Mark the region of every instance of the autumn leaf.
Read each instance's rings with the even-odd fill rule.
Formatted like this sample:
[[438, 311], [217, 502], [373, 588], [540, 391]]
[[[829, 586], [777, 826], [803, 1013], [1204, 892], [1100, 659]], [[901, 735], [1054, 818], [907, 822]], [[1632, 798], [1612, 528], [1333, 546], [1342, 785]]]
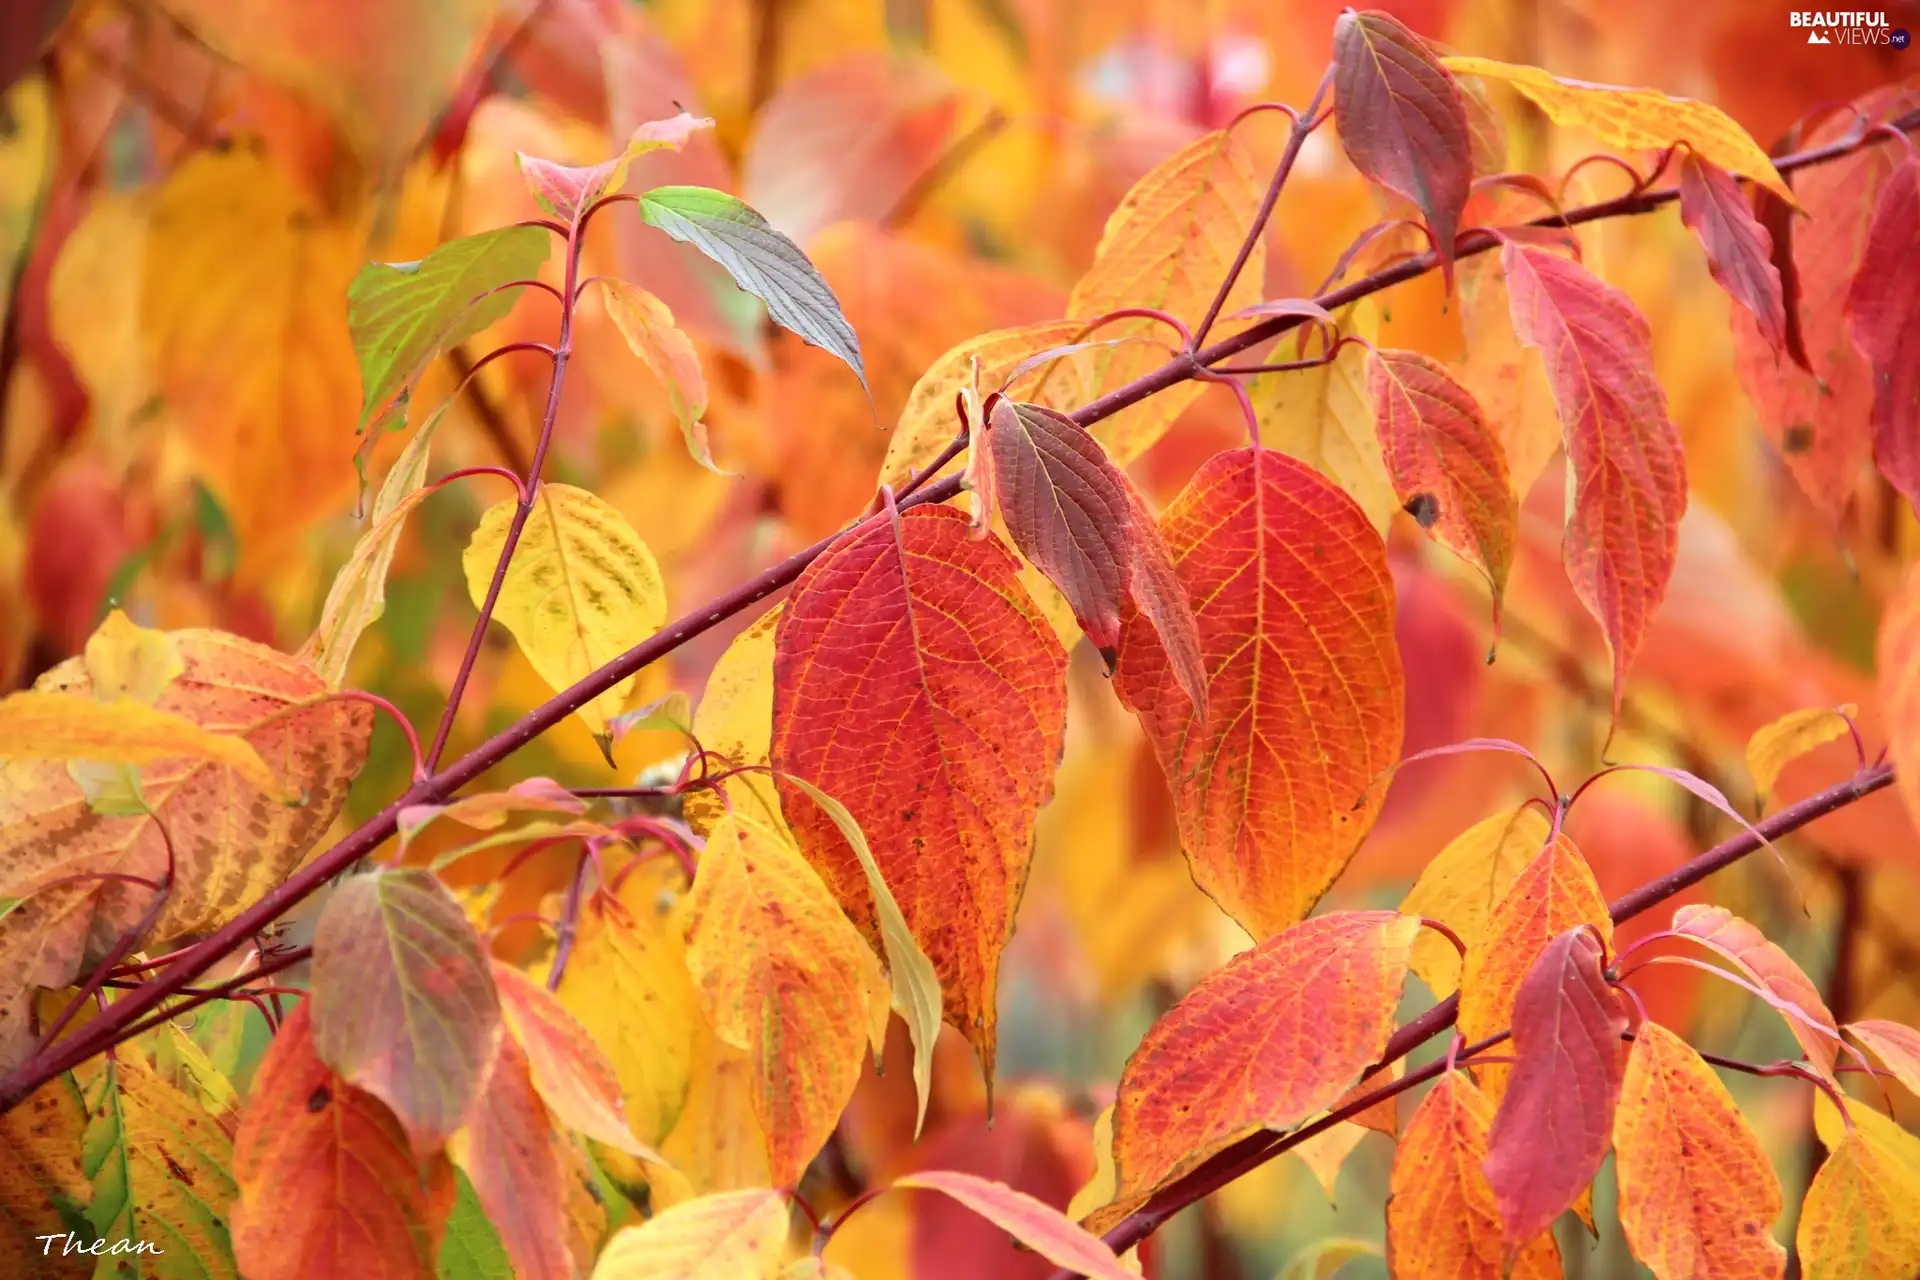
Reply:
[[656, 150], [680, 150], [695, 131], [712, 128], [715, 121], [683, 112], [671, 118], [643, 123], [634, 130], [619, 156], [592, 166], [572, 168], [517, 152], [514, 160], [542, 209], [570, 225], [602, 198], [619, 193], [633, 161]]
[[[1073, 288], [1066, 313], [1072, 319], [1091, 322], [1119, 309], [1145, 307], [1162, 310], [1192, 327], [1202, 319], [1250, 227], [1261, 193], [1250, 156], [1229, 131], [1214, 131], [1195, 140], [1142, 176], [1107, 220], [1092, 266]], [[1202, 388], [1189, 383], [1118, 413], [1092, 430], [1117, 466], [1126, 466], [1153, 445]], [[1103, 395], [1165, 361], [1165, 351], [1138, 341], [1092, 354], [1089, 391]], [[1221, 311], [1226, 315], [1259, 300], [1265, 265], [1265, 244], [1256, 242]], [[1178, 339], [1151, 321], [1130, 319], [1101, 327], [1099, 337], [1143, 336], [1161, 344]]]
[[84, 760], [137, 766], [182, 757], [223, 768], [284, 804], [299, 798], [289, 791], [244, 738], [207, 730], [186, 717], [127, 700], [110, 704], [64, 694], [27, 691], [0, 700], [0, 759], [33, 760]]
[[377, 870], [348, 877], [332, 895], [321, 915], [313, 939], [313, 1043], [320, 1058], [346, 1081], [390, 1106], [422, 1154], [435, 1150], [471, 1117], [492, 1069], [501, 1033], [500, 1009], [484, 950], [460, 907], [435, 876], [421, 869]]
[[[1298, 1142], [1292, 1147], [1292, 1154], [1312, 1173], [1331, 1204], [1336, 1204], [1336, 1190], [1339, 1176], [1347, 1161], [1369, 1130], [1398, 1138], [1397, 1100], [1388, 1098], [1357, 1113], [1353, 1117]], [[1404, 1063], [1396, 1060], [1376, 1077], [1364, 1077], [1334, 1104], [1331, 1110], [1338, 1110], [1358, 1101], [1387, 1082], [1401, 1078], [1404, 1073]]]
[[1415, 352], [1376, 349], [1368, 355], [1367, 375], [1382, 452], [1400, 504], [1426, 532], [1485, 573], [1491, 586], [1496, 637], [1503, 595], [1517, 537], [1518, 511], [1502, 447], [1472, 396], [1439, 362]]
[[571, 1280], [576, 1272], [568, 1252], [563, 1211], [564, 1184], [558, 1141], [530, 1074], [527, 1058], [512, 1037], [499, 1037], [496, 1056], [466, 1128], [454, 1140], [454, 1154], [468, 1175], [478, 1201], [497, 1231], [518, 1280]]
[[1135, 1280], [1135, 1273], [1126, 1268], [1106, 1244], [1050, 1206], [1002, 1183], [960, 1172], [934, 1170], [911, 1173], [895, 1179], [895, 1187], [913, 1187], [941, 1192], [1000, 1227], [1024, 1245], [1056, 1265], [1073, 1270], [1091, 1280]]
[[1675, 910], [1672, 931], [1698, 941], [1734, 965], [1740, 973], [1772, 994], [1811, 1065], [1831, 1082], [1838, 1084], [1834, 1072], [1839, 1046], [1835, 1022], [1817, 988], [1788, 954], [1751, 924], [1721, 907], [1704, 904], [1686, 904]]
[[1889, 178], [1879, 196], [1857, 272], [1846, 300], [1846, 317], [1854, 345], [1872, 368], [1874, 389], [1872, 415], [1874, 457], [1883, 477], [1915, 507], [1920, 509], [1920, 300], [1920, 186], [1920, 160], [1910, 156]]
[[1719, 1275], [1780, 1276], [1786, 1253], [1769, 1232], [1783, 1205], [1779, 1182], [1767, 1157], [1716, 1074], [1685, 1041], [1656, 1023], [1642, 1022], [1628, 1057], [1613, 1129], [1621, 1224], [1634, 1255], [1659, 1277]]
[[1204, 725], [1207, 718], [1208, 692], [1197, 623], [1192, 604], [1158, 524], [1137, 490], [1127, 483], [1129, 533], [1133, 546], [1133, 572], [1130, 586], [1132, 603], [1153, 629], [1179, 690], [1188, 698], [1197, 721]]
[[619, 1078], [603, 1050], [557, 998], [519, 970], [495, 960], [491, 967], [505, 1025], [525, 1055], [532, 1085], [555, 1120], [589, 1138], [629, 1154], [656, 1161], [661, 1157], [634, 1137], [627, 1122]]
[[[736, 636], [715, 662], [693, 716], [693, 735], [704, 747], [738, 768], [768, 763], [772, 734], [775, 636], [783, 606], [776, 604]], [[761, 770], [747, 770], [723, 779], [718, 792], [696, 791], [686, 796], [686, 812], [696, 831], [707, 831], [729, 807], [775, 830], [785, 831], [786, 822], [773, 778]]]
[[1910, 1091], [1920, 1095], [1920, 1033], [1903, 1024], [1883, 1019], [1864, 1019], [1847, 1024], [1845, 1030], [1878, 1057], [1884, 1066]]
[[1014, 545], [1062, 591], [1089, 640], [1110, 660], [1119, 639], [1119, 610], [1134, 572], [1134, 550], [1126, 480], [1092, 437], [1071, 420], [1040, 405], [1024, 404], [1004, 398], [995, 401], [975, 454], [988, 460], [999, 505]]
[[1627, 673], [1672, 575], [1680, 522], [1687, 505], [1686, 473], [1679, 435], [1668, 416], [1666, 397], [1654, 376], [1647, 323], [1628, 297], [1576, 264], [1540, 249], [1509, 242], [1502, 252], [1516, 334], [1543, 357], [1562, 424], [1571, 473], [1563, 558], [1579, 599], [1601, 625], [1613, 657], [1613, 710], [1617, 721]]
[[598, 282], [607, 312], [634, 355], [638, 357], [665, 389], [690, 454], [704, 467], [723, 474], [713, 461], [704, 417], [708, 401], [708, 388], [696, 353], [688, 336], [676, 326], [671, 310], [658, 297], [626, 281], [604, 277]]
[[474, 793], [456, 798], [444, 804], [408, 805], [401, 809], [396, 821], [396, 829], [403, 849], [428, 825], [439, 819], [449, 820], [477, 830], [497, 830], [506, 824], [510, 815], [523, 812], [579, 815], [586, 811], [587, 803], [549, 778], [534, 777], [515, 783], [503, 791]]
[[1301, 463], [1272, 452], [1237, 450], [1211, 458], [1163, 515], [1160, 527], [1194, 611], [1207, 687], [1206, 721], [1201, 724], [1147, 618], [1131, 606], [1125, 615], [1115, 689], [1140, 717], [1173, 792], [1182, 843], [1200, 885], [1255, 937], [1268, 937], [1302, 918], [1345, 866], [1379, 809], [1382, 791], [1371, 784], [1398, 756], [1402, 731], [1402, 672], [1393, 637], [1393, 590], [1380, 540], [1354, 502]]
[[765, 219], [739, 199], [718, 191], [694, 186], [660, 186], [641, 194], [638, 205], [643, 220], [672, 238], [694, 246], [728, 271], [737, 286], [765, 302], [771, 320], [845, 362], [866, 385], [866, 373], [858, 337], [846, 320], [834, 292], [796, 244], [766, 223]]
[[1895, 767], [1895, 778], [1908, 813], [1920, 820], [1920, 567], [1909, 570], [1893, 599], [1887, 605], [1880, 620], [1876, 648], [1880, 708], [1885, 721], [1889, 752]]
[[998, 963], [1026, 877], [1035, 813], [1049, 793], [1063, 728], [1065, 656], [1017, 582], [1014, 558], [994, 540], [969, 540], [965, 515], [947, 508], [916, 507], [895, 518], [882, 515], [843, 537], [802, 574], [781, 617], [776, 638], [773, 761], [787, 818], [801, 849], [851, 917], [873, 937], [877, 928], [867, 878], [845, 837], [827, 814], [786, 778], [803, 778], [844, 804], [867, 838], [912, 932], [938, 972], [948, 1019], [970, 1039], [991, 1079]]
[[622, 883], [620, 897], [596, 893], [583, 907], [576, 946], [556, 994], [562, 1004], [605, 1052], [616, 1072], [632, 1132], [641, 1142], [658, 1147], [674, 1125], [688, 1094], [694, 1030], [704, 1024], [686, 962], [679, 873], [662, 861], [639, 866]]
[[1682, 221], [1701, 242], [1711, 274], [1733, 300], [1751, 315], [1763, 338], [1777, 354], [1788, 350], [1787, 321], [1780, 270], [1774, 263], [1771, 238], [1733, 179], [1723, 170], [1689, 149], [1682, 154], [1679, 186]]
[[774, 1183], [794, 1186], [831, 1133], [859, 1080], [874, 994], [879, 991], [884, 1012], [886, 987], [877, 959], [812, 868], [783, 835], [731, 814], [710, 830], [689, 904], [687, 960], [711, 1027], [722, 1040], [746, 1052], [753, 1067], [755, 1107], [767, 1140]]
[[348, 317], [363, 387], [358, 426], [360, 431], [398, 395], [408, 390], [437, 356], [494, 325], [512, 309], [522, 289], [513, 285], [534, 278], [550, 253], [550, 237], [539, 227], [520, 226], [479, 233], [442, 243], [418, 263], [369, 263], [360, 269], [348, 290]]
[[1577, 926], [1557, 935], [1537, 956], [1514, 996], [1512, 1019], [1515, 1065], [1490, 1131], [1484, 1166], [1510, 1246], [1531, 1240], [1574, 1203], [1591, 1182], [1608, 1150], [1622, 1078], [1621, 1036], [1628, 1026], [1624, 1009], [1602, 973], [1602, 948], [1589, 927]]
[[1560, 78], [1538, 68], [1475, 57], [1445, 57], [1440, 62], [1455, 75], [1472, 75], [1513, 85], [1557, 124], [1581, 128], [1608, 145], [1635, 150], [1660, 150], [1680, 144], [1720, 168], [1751, 179], [1792, 203], [1794, 196], [1763, 149], [1725, 112], [1706, 102], [1669, 96], [1656, 90], [1621, 87]]
[[1457, 264], [1463, 336], [1466, 344], [1466, 363], [1458, 369], [1460, 380], [1482, 409], [1484, 418], [1499, 435], [1515, 495], [1524, 498], [1561, 447], [1562, 434], [1552, 392], [1540, 354], [1523, 343], [1515, 333], [1505, 272], [1499, 255], [1490, 254], [1467, 259]]
[[1121, 1074], [1114, 1124], [1114, 1156], [1119, 1182], [1113, 1203], [1093, 1215], [1089, 1228], [1103, 1230], [1160, 1186], [1190, 1170], [1230, 1143], [1260, 1128], [1283, 1130], [1334, 1104], [1377, 1057], [1391, 1033], [1418, 921], [1392, 912], [1335, 912], [1302, 922], [1237, 957], [1199, 983], [1146, 1033]]
[[1857, 707], [1850, 704], [1837, 708], [1809, 708], [1790, 712], [1755, 731], [1746, 747], [1746, 763], [1756, 796], [1756, 807], [1763, 808], [1782, 770], [1790, 763], [1818, 747], [1852, 733]]
[[256, 1073], [234, 1142], [233, 1172], [240, 1191], [230, 1219], [235, 1255], [247, 1280], [295, 1280], [316, 1275], [365, 1277], [369, 1280], [422, 1280], [433, 1275], [434, 1246], [428, 1194], [404, 1130], [380, 1100], [353, 1087], [326, 1067], [314, 1051], [309, 1002], [301, 1001], [282, 1023]]
[[95, 700], [106, 704], [126, 700], [151, 707], [186, 667], [176, 638], [165, 632], [135, 625], [119, 608], [110, 612], [84, 646], [83, 660]]
[[[1460, 984], [1459, 1030], [1472, 1042], [1498, 1034], [1511, 1026], [1518, 992], [1537, 959], [1553, 939], [1583, 924], [1596, 927], [1602, 940], [1611, 943], [1611, 923], [1605, 901], [1583, 857], [1562, 832], [1528, 863], [1496, 902], [1478, 938], [1469, 942]], [[1502, 1075], [1488, 1079], [1489, 1090], [1498, 1097], [1501, 1091], [1495, 1082]]]
[[[666, 619], [665, 590], [656, 559], [617, 510], [591, 492], [563, 484], [543, 483], [538, 489], [500, 591], [494, 617], [512, 633], [535, 670], [555, 691], [568, 687], [654, 633]], [[477, 608], [485, 602], [516, 508], [510, 499], [487, 509], [462, 558], [470, 598]], [[577, 714], [604, 741], [608, 718], [619, 713], [634, 681], [630, 675], [578, 709]]]
[[[1518, 809], [1483, 820], [1454, 839], [1427, 864], [1399, 908], [1406, 915], [1433, 919], [1448, 926], [1472, 951], [1481, 944], [1495, 908], [1504, 899], [1517, 876], [1540, 856], [1549, 839], [1549, 825], [1536, 806], [1524, 805]], [[1438, 998], [1444, 998], [1459, 989], [1463, 957], [1437, 932], [1423, 929], [1413, 945], [1411, 968]]]
[[1848, 1110], [1849, 1128], [1824, 1093], [1815, 1093], [1815, 1127], [1829, 1154], [1814, 1175], [1802, 1205], [1795, 1245], [1807, 1280], [1833, 1280], [1864, 1276], [1906, 1276], [1920, 1268], [1920, 1222], [1911, 1211], [1920, 1198], [1920, 1140], [1861, 1101], [1853, 1101]]
[[782, 1249], [788, 1233], [788, 1209], [782, 1192], [767, 1190], [749, 1190], [708, 1196], [677, 1205], [641, 1224], [620, 1230], [609, 1242], [592, 1272], [592, 1280], [774, 1280], [782, 1263]]
[[41, 1268], [53, 1276], [89, 1275], [93, 1267], [88, 1262], [58, 1270], [47, 1265], [42, 1235], [60, 1235], [86, 1221], [85, 1208], [92, 1195], [91, 1184], [77, 1155], [82, 1149], [88, 1114], [78, 1088], [70, 1075], [48, 1082], [18, 1106], [0, 1116], [0, 1203], [7, 1207], [0, 1215], [0, 1263], [12, 1274], [26, 1276]]
[[1393, 1162], [1387, 1206], [1387, 1254], [1391, 1274], [1404, 1280], [1455, 1280], [1462, 1277], [1513, 1277], [1517, 1280], [1558, 1280], [1561, 1270], [1557, 1247], [1549, 1231], [1525, 1240], [1513, 1256], [1510, 1271], [1503, 1265], [1508, 1252], [1493, 1191], [1483, 1167], [1496, 1107], [1461, 1071], [1448, 1071], [1436, 1082], [1403, 1130]]
[[1335, 23], [1332, 67], [1336, 125], [1346, 154], [1363, 174], [1417, 204], [1426, 218], [1435, 248], [1451, 286], [1453, 243], [1473, 178], [1471, 142], [1464, 99], [1451, 75], [1420, 38], [1387, 13], [1346, 11]]

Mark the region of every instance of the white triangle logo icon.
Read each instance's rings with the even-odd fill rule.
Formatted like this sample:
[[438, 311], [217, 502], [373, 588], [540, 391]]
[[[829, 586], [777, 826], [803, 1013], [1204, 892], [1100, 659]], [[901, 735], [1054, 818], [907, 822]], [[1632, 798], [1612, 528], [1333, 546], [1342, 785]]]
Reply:
[[1810, 32], [1807, 43], [1811, 45], [1815, 44], [1822, 45], [1826, 45], [1831, 43], [1830, 39], [1816, 30]]

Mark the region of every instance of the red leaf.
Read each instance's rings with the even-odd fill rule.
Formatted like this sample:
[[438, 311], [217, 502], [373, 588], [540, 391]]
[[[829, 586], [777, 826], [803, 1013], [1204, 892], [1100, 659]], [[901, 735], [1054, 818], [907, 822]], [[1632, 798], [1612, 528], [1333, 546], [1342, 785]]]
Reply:
[[[1787, 323], [1781, 275], [1772, 258], [1772, 238], [1753, 213], [1736, 183], [1726, 172], [1689, 151], [1684, 152], [1679, 183], [1681, 220], [1698, 237], [1706, 254], [1710, 273], [1732, 299], [1752, 315], [1763, 337], [1776, 352], [1787, 351]], [[1769, 198], [1779, 201], [1779, 197], [1768, 191]]]
[[264, 1280], [310, 1276], [337, 1276], [371, 1280], [423, 1279], [433, 1274], [433, 1241], [427, 1197], [405, 1133], [393, 1115], [379, 1100], [350, 1086], [318, 1059], [313, 1042], [309, 1000], [294, 1008], [274, 1037], [254, 1079], [234, 1142], [234, 1175], [241, 1191], [231, 1213], [235, 1255], [244, 1274]]
[[[911, 929], [937, 970], [949, 1019], [973, 1042], [990, 1076], [995, 1044], [995, 990], [999, 961], [1027, 875], [1036, 811], [1048, 796], [1064, 730], [1064, 653], [1018, 582], [1016, 561], [997, 540], [970, 541], [965, 515], [946, 507], [918, 507], [894, 519], [877, 518], [845, 535], [803, 573], [777, 627], [771, 760], [779, 772], [805, 778], [842, 803], [858, 821]], [[782, 802], [798, 844], [852, 918], [877, 938], [866, 874], [836, 825], [801, 789], [782, 781]]]
[[1207, 717], [1207, 689], [1196, 619], [1185, 588], [1181, 583], [1172, 556], [1156, 521], [1131, 483], [1125, 487], [1129, 505], [1129, 521], [1134, 553], [1131, 589], [1133, 603], [1149, 622], [1165, 654], [1176, 683], [1194, 707], [1196, 719], [1204, 725]]
[[518, 1280], [571, 1280], [574, 1271], [568, 1248], [564, 1209], [565, 1175], [548, 1113], [535, 1090], [526, 1057], [512, 1038], [503, 1036], [494, 1066], [468, 1129], [465, 1166], [479, 1203], [499, 1234]]
[[1378, 1056], [1390, 1034], [1419, 921], [1390, 911], [1335, 912], [1305, 921], [1233, 959], [1202, 981], [1148, 1031], [1123, 1070], [1116, 1105], [1113, 1143], [1118, 1182], [1115, 1203], [1092, 1220], [1098, 1224], [1257, 1128], [1285, 1129], [1336, 1103]]
[[995, 400], [983, 435], [993, 477], [989, 491], [995, 494], [1014, 544], [1062, 592], [1084, 632], [1110, 664], [1119, 639], [1119, 609], [1134, 568], [1126, 483], [1098, 443], [1073, 421], [1046, 407], [1003, 399]]
[[1377, 814], [1385, 790], [1372, 783], [1398, 757], [1404, 717], [1403, 677], [1393, 629], [1393, 587], [1380, 539], [1354, 501], [1304, 464], [1277, 453], [1243, 449], [1220, 454], [1205, 464], [1162, 518], [1161, 528], [1195, 615], [1208, 700], [1202, 725], [1146, 618], [1130, 608], [1123, 629], [1115, 691], [1138, 713], [1172, 790], [1183, 844], [1200, 885], [1256, 937], [1269, 936], [1301, 919], [1343, 869]]
[[1437, 61], [1421, 39], [1386, 13], [1347, 11], [1336, 21], [1333, 66], [1336, 120], [1341, 141], [1350, 159], [1362, 173], [1417, 204], [1425, 215], [1451, 289], [1454, 238], [1473, 178], [1471, 136], [1462, 95], [1450, 72]]
[[1654, 375], [1647, 322], [1629, 298], [1577, 264], [1540, 249], [1508, 243], [1503, 250], [1514, 329], [1522, 342], [1540, 351], [1552, 387], [1572, 474], [1563, 558], [1577, 595], [1602, 627], [1613, 655], [1613, 710], [1617, 720], [1625, 677], [1672, 574], [1688, 492], [1680, 437], [1669, 417], [1665, 395]]
[[494, 960], [492, 970], [506, 1023], [525, 1054], [532, 1083], [555, 1119], [591, 1139], [633, 1155], [658, 1162], [659, 1156], [633, 1136], [628, 1123], [618, 1076], [601, 1048], [555, 996], [518, 970]]
[[1091, 1235], [1055, 1208], [1003, 1183], [961, 1172], [939, 1170], [905, 1174], [894, 1181], [896, 1186], [937, 1190], [984, 1217], [1051, 1262], [1097, 1280], [1133, 1280], [1133, 1275], [1103, 1241]]
[[1873, 370], [1872, 426], [1874, 459], [1885, 478], [1914, 506], [1920, 509], [1920, 158], [1909, 158], [1895, 171], [1880, 194], [1857, 274], [1847, 297], [1846, 313], [1853, 344]]
[[1675, 910], [1671, 929], [1702, 944], [1734, 965], [1742, 974], [1772, 994], [1781, 1013], [1814, 1069], [1837, 1085], [1834, 1069], [1839, 1049], [1835, 1020], [1814, 984], [1784, 950], [1764, 936], [1758, 928], [1719, 906], [1691, 903]]
[[1485, 1166], [1510, 1246], [1530, 1240], [1577, 1200], [1592, 1180], [1608, 1150], [1623, 1071], [1621, 1036], [1628, 1026], [1624, 1011], [1601, 971], [1601, 947], [1587, 927], [1561, 932], [1542, 952], [1521, 984], [1513, 1008], [1513, 1041], [1516, 1063], [1491, 1131]]
[[1518, 506], [1511, 484], [1503, 448], [1470, 392], [1433, 358], [1412, 351], [1376, 350], [1368, 357], [1368, 379], [1379, 437], [1388, 470], [1403, 508], [1437, 540], [1483, 571], [1491, 585], [1495, 633], [1497, 637], [1502, 599], [1517, 535]]

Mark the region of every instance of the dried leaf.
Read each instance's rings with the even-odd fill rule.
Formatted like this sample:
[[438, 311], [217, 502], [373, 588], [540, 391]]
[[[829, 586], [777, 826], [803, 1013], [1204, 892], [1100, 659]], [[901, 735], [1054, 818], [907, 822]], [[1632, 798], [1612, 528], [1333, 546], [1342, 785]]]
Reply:
[[330, 897], [314, 931], [312, 973], [313, 1041], [320, 1058], [346, 1081], [382, 1100], [393, 1110], [423, 1156], [436, 1149], [471, 1117], [494, 1063], [501, 1032], [500, 1010], [484, 948], [457, 902], [432, 873], [416, 868], [376, 871], [347, 877]]
[[939, 975], [948, 1019], [966, 1035], [992, 1078], [998, 963], [1027, 874], [1034, 815], [1048, 795], [1063, 733], [1065, 656], [1017, 581], [1014, 558], [994, 540], [969, 541], [965, 516], [947, 507], [916, 507], [893, 519], [882, 516], [843, 537], [803, 573], [781, 617], [776, 640], [773, 759], [788, 820], [802, 850], [855, 922], [875, 937], [875, 912], [866, 874], [839, 827], [788, 778], [805, 778], [843, 803], [866, 836], [908, 924]]
[[1126, 1268], [1104, 1242], [1087, 1232], [1056, 1209], [1005, 1184], [962, 1172], [922, 1171], [896, 1178], [895, 1187], [915, 1187], [942, 1192], [1007, 1232], [1024, 1245], [1059, 1267], [1068, 1268], [1093, 1280], [1136, 1280], [1136, 1274]]
[[1621, 1036], [1628, 1026], [1624, 1008], [1602, 973], [1602, 950], [1591, 929], [1581, 925], [1557, 935], [1539, 954], [1514, 995], [1512, 1023], [1515, 1062], [1510, 1082], [1491, 1127], [1484, 1166], [1510, 1247], [1531, 1240], [1581, 1197], [1607, 1155], [1622, 1078]]
[[1255, 937], [1267, 937], [1301, 919], [1340, 873], [1370, 826], [1382, 800], [1374, 779], [1398, 758], [1403, 721], [1402, 672], [1393, 636], [1393, 589], [1382, 546], [1358, 506], [1306, 466], [1277, 453], [1242, 450], [1220, 454], [1204, 465], [1162, 518], [1160, 527], [1195, 615], [1208, 691], [1203, 725], [1146, 617], [1128, 608], [1114, 688], [1139, 715], [1173, 792], [1181, 839], [1199, 884]]
[[[536, 671], [555, 690], [565, 689], [654, 633], [666, 619], [665, 589], [655, 558], [616, 509], [591, 492], [563, 484], [543, 483], [539, 488], [502, 586], [493, 617], [512, 633]], [[462, 559], [470, 597], [477, 608], [484, 602], [517, 506], [511, 499], [487, 509]], [[594, 734], [604, 739], [608, 719], [619, 712], [634, 682], [631, 675], [576, 710]]]
[[[1458, 836], [1427, 864], [1399, 908], [1404, 914], [1436, 920], [1452, 929], [1472, 951], [1483, 939], [1493, 913], [1521, 872], [1539, 857], [1549, 837], [1549, 824], [1537, 806], [1528, 805], [1488, 818]], [[1413, 946], [1411, 967], [1437, 997], [1442, 999], [1459, 989], [1462, 958], [1449, 941], [1436, 932], [1423, 929]]]

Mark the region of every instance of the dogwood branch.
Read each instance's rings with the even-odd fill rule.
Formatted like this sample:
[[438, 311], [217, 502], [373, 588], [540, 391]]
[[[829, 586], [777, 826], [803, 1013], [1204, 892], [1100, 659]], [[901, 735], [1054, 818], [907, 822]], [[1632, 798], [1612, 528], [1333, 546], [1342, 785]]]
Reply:
[[[806, 548], [682, 618], [530, 712], [449, 765], [407, 789], [373, 817], [178, 958], [151, 981], [113, 1003], [74, 1034], [35, 1053], [0, 1083], [0, 1113], [12, 1109], [42, 1084], [129, 1037], [139, 1021], [304, 898], [394, 835], [401, 810], [411, 805], [442, 802], [600, 694], [728, 618], [747, 609], [791, 583], [837, 539], [835, 534]], [[1157, 369], [1083, 406], [1069, 417], [1085, 428], [1222, 362], [1283, 335], [1303, 322], [1299, 316], [1274, 317], [1197, 351], [1182, 352]], [[1775, 168], [1784, 173], [1826, 163], [1920, 127], [1920, 108], [1891, 121], [1891, 127], [1862, 126], [1836, 142], [1775, 159]], [[1422, 275], [1439, 265], [1436, 253], [1420, 253], [1315, 298], [1319, 306], [1330, 311]], [[1611, 217], [1645, 214], [1679, 198], [1676, 186], [1601, 201], [1533, 222], [1537, 227], [1572, 226]], [[920, 486], [898, 502], [901, 507], [949, 501], [962, 490], [959, 477], [950, 477]], [[1456, 259], [1486, 252], [1503, 243], [1497, 232], [1469, 228], [1456, 242]], [[1421, 1034], [1422, 1040], [1447, 1023], [1441, 1022]]]

